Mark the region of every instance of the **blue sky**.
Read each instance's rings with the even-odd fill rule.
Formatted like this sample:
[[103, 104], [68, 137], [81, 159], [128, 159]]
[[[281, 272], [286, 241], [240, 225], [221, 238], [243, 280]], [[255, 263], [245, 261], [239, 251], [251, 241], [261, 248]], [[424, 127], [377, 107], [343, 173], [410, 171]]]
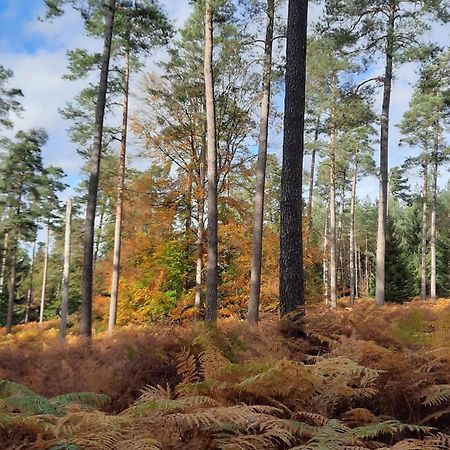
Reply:
[[[67, 67], [66, 50], [79, 47], [91, 50], [101, 50], [101, 42], [85, 37], [81, 19], [76, 11], [68, 10], [64, 16], [56, 19], [52, 23], [39, 21], [38, 17], [43, 15], [43, 0], [0, 0], [0, 63], [13, 70], [15, 74], [12, 85], [21, 88], [24, 92], [23, 104], [26, 110], [16, 122], [16, 130], [42, 126], [48, 131], [50, 138], [44, 152], [45, 163], [62, 166], [68, 176], [66, 182], [73, 185], [78, 182], [82, 161], [76, 152], [75, 147], [67, 138], [66, 130], [69, 124], [60, 117], [58, 110], [74, 97], [87, 81], [71, 81], [61, 79]], [[411, 84], [417, 79], [416, 66], [409, 64], [399, 68], [394, 83], [392, 95], [390, 146], [390, 166], [398, 165], [414, 151], [406, 147], [398, 148], [400, 136], [398, 130], [395, 126], [407, 109], [411, 93]], [[188, 16], [190, 9], [188, 0], [165, 0], [163, 3], [170, 17], [179, 27]], [[426, 37], [443, 45], [449, 45], [450, 25], [443, 27], [434, 25]], [[375, 199], [378, 192], [378, 183], [374, 177], [360, 184], [360, 196], [369, 195]], [[272, 149], [280, 154], [281, 139], [274, 137], [271, 142], [276, 146]], [[381, 91], [374, 99], [377, 113], [381, 106]], [[149, 59], [147, 66], [151, 69], [153, 62], [161, 57], [160, 53]], [[373, 69], [382, 75], [382, 61]], [[441, 176], [441, 183], [448, 181], [448, 170]], [[319, 10], [314, 5], [311, 17], [317, 17]], [[418, 179], [413, 181], [413, 185], [419, 183]]]

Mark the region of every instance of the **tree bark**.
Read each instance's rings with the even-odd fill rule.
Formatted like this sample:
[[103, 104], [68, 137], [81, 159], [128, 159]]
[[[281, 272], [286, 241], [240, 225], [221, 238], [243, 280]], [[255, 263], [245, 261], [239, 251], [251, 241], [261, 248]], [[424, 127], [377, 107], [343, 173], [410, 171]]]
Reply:
[[119, 172], [117, 188], [117, 199], [115, 223], [114, 238], [112, 281], [110, 304], [108, 329], [108, 333], [112, 335], [113, 329], [116, 324], [117, 316], [118, 295], [120, 270], [121, 250], [123, 211], [124, 188], [126, 167], [127, 134], [128, 122], [129, 96], [129, 74], [130, 70], [129, 51], [127, 51], [125, 55], [124, 90], [122, 118], [122, 133], [121, 146], [119, 158]]
[[197, 205], [198, 211], [197, 241], [196, 264], [196, 279], [195, 298], [194, 305], [198, 310], [201, 306], [202, 277], [203, 267], [204, 241], [204, 218], [205, 196], [205, 191], [204, 187], [205, 183], [205, 145], [202, 145], [201, 152], [199, 158], [199, 180]]
[[431, 219], [431, 237], [430, 241], [431, 263], [430, 292], [431, 301], [435, 301], [437, 297], [436, 286], [436, 214], [437, 192], [438, 165], [439, 163], [439, 125], [438, 122], [435, 126], [435, 131], [433, 155], [432, 187]]
[[[314, 180], [315, 168], [316, 154], [317, 152], [316, 147], [313, 147], [311, 157], [310, 169], [309, 184], [309, 188], [307, 210], [307, 234], [306, 238], [308, 243], [310, 242], [313, 222], [312, 217], [313, 196], [314, 190]], [[317, 143], [319, 135], [319, 121], [318, 119], [316, 126], [314, 139], [314, 143]]]
[[288, 11], [285, 88], [283, 154], [281, 184], [280, 219], [280, 312], [281, 316], [299, 310], [300, 314], [304, 314], [304, 279], [302, 225], [302, 187], [304, 140], [305, 82], [308, 0], [289, 0]]
[[4, 232], [4, 243], [2, 253], [2, 259], [0, 273], [0, 297], [3, 293], [4, 287], [4, 281], [6, 270], [6, 264], [8, 252], [9, 232], [10, 231], [6, 230]]
[[386, 60], [383, 93], [383, 98], [381, 120], [380, 151], [380, 188], [378, 210], [377, 253], [376, 251], [376, 290], [375, 303], [378, 305], [383, 305], [385, 301], [385, 258], [386, 236], [387, 214], [388, 188], [388, 144], [389, 122], [390, 107], [393, 67], [394, 37], [395, 16], [396, 8], [396, 0], [389, 0], [389, 17], [387, 27], [386, 50]]
[[29, 314], [31, 306], [33, 294], [33, 284], [34, 270], [35, 260], [36, 242], [36, 238], [33, 243], [32, 252], [32, 257], [30, 270], [29, 281], [29, 285], [27, 293], [27, 302], [24, 323], [28, 323], [29, 321]]
[[72, 199], [69, 197], [67, 201], [66, 210], [65, 236], [64, 247], [64, 255], [63, 278], [63, 293], [61, 307], [60, 336], [61, 341], [65, 339], [67, 325], [68, 311], [69, 299], [70, 277], [70, 267], [71, 245], [71, 229], [72, 207]]
[[350, 248], [349, 252], [350, 260], [350, 297], [352, 305], [355, 301], [356, 291], [355, 273], [357, 269], [356, 264], [355, 255], [356, 251], [355, 246], [355, 214], [356, 194], [358, 171], [358, 155], [355, 155], [355, 164], [352, 182], [352, 188], [350, 208], [350, 231], [349, 240]]
[[[329, 208], [327, 208], [325, 222], [324, 236], [323, 247], [323, 284], [324, 288], [325, 304], [329, 306], [329, 276], [328, 263], [328, 259], [327, 254], [328, 256], [329, 238], [329, 234], [328, 227], [329, 219], [328, 214]], [[329, 206], [329, 200], [328, 203]]]
[[263, 90], [262, 94], [259, 139], [259, 144], [256, 179], [255, 196], [255, 203], [251, 268], [250, 293], [249, 299], [248, 322], [255, 325], [259, 320], [259, 312], [261, 281], [262, 251], [264, 212], [264, 197], [268, 139], [268, 133], [270, 106], [271, 76], [272, 68], [272, 56], [274, 21], [274, 15], [275, 11], [274, 0], [267, 0], [267, 18], [263, 75]]
[[218, 265], [218, 220], [217, 197], [217, 156], [214, 91], [213, 68], [212, 69], [213, 57], [213, 8], [211, 0], [207, 0], [205, 10], [205, 33], [204, 66], [205, 95], [206, 105], [207, 137], [207, 160], [208, 206], [208, 241], [207, 252], [208, 256], [207, 265], [207, 277], [206, 308], [205, 319], [209, 322], [215, 322], [217, 318]]
[[423, 166], [423, 172], [422, 209], [422, 232], [421, 255], [421, 296], [422, 300], [426, 300], [427, 290], [427, 258], [428, 224], [428, 156], [428, 152], [425, 148]]
[[334, 118], [334, 111], [331, 119], [330, 140], [329, 150], [330, 168], [329, 180], [330, 180], [329, 194], [330, 210], [330, 235], [329, 237], [330, 245], [330, 305], [332, 309], [337, 309], [337, 255], [336, 222], [336, 144], [336, 128], [333, 122]]
[[80, 332], [82, 336], [90, 337], [92, 333], [92, 315], [93, 259], [94, 232], [100, 169], [100, 165], [102, 149], [103, 126], [108, 82], [108, 77], [112, 38], [115, 8], [115, 0], [109, 0], [106, 10], [105, 19], [104, 45], [101, 64], [101, 69], [99, 87], [95, 116], [95, 124], [91, 160], [91, 165], [89, 179], [88, 196], [84, 242], [84, 254], [82, 280], [82, 293], [80, 323]]
[[13, 319], [13, 310], [15, 297], [16, 283], [17, 258], [17, 233], [15, 233], [14, 242], [11, 251], [12, 255], [11, 266], [10, 281], [8, 301], [8, 306], [6, 326], [6, 334], [10, 333], [12, 329]]
[[49, 236], [50, 234], [49, 221], [47, 222], [46, 233], [45, 250], [44, 259], [43, 276], [41, 292], [40, 312], [39, 323], [42, 324], [44, 319], [45, 298], [46, 294], [46, 289], [48, 269], [49, 247]]

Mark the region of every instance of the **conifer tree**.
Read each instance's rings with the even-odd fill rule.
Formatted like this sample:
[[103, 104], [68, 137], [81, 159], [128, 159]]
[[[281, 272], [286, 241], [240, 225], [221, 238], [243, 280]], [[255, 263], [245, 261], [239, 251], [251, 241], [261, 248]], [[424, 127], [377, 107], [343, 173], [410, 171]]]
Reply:
[[293, 312], [305, 304], [304, 291], [303, 247], [302, 234], [302, 171], [304, 144], [305, 81], [306, 73], [307, 21], [308, 0], [289, 0], [288, 9], [285, 90], [283, 152], [281, 187], [281, 200], [280, 209], [281, 213], [280, 232], [280, 314], [284, 315]]

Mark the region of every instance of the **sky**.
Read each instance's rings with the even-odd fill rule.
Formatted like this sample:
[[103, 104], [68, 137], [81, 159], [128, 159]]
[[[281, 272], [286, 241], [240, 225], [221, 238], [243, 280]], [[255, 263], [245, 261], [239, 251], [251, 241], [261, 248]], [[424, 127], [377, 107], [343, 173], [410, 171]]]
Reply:
[[[69, 141], [66, 131], [70, 124], [61, 117], [58, 111], [85, 86], [86, 81], [74, 81], [62, 79], [67, 67], [66, 53], [68, 49], [83, 48], [90, 50], [101, 51], [102, 41], [88, 38], [84, 35], [82, 21], [77, 11], [68, 9], [65, 15], [55, 19], [51, 22], [38, 20], [44, 13], [43, 0], [0, 0], [0, 64], [14, 71], [14, 76], [10, 86], [22, 89], [24, 94], [22, 102], [25, 110], [18, 119], [14, 118], [15, 130], [44, 127], [50, 136], [43, 153], [45, 163], [62, 167], [67, 175], [65, 182], [72, 186], [79, 182], [82, 162], [76, 151], [75, 145]], [[392, 92], [390, 138], [390, 166], [400, 165], [405, 158], [414, 153], [407, 147], [399, 147], [400, 134], [395, 126], [407, 109], [412, 89], [412, 84], [417, 78], [417, 67], [413, 64], [407, 64], [398, 69]], [[190, 13], [189, 0], [163, 0], [162, 3], [175, 26], [181, 26]], [[449, 46], [450, 26], [433, 25], [432, 30], [424, 38]], [[378, 184], [375, 178], [370, 178], [360, 185], [360, 197], [369, 196], [375, 200], [378, 192]], [[381, 92], [378, 92], [375, 101], [376, 112], [381, 109]], [[147, 66], [151, 68], [155, 61], [163, 55], [159, 53], [149, 59]], [[312, 6], [311, 16], [314, 20], [320, 13], [316, 6]], [[448, 170], [441, 175], [441, 184], [447, 182], [449, 175]], [[381, 61], [375, 69], [382, 74], [382, 65]], [[282, 144], [280, 139], [273, 139], [277, 146]], [[275, 147], [274, 151], [279, 154], [281, 149]], [[412, 184], [419, 184], [418, 177]]]

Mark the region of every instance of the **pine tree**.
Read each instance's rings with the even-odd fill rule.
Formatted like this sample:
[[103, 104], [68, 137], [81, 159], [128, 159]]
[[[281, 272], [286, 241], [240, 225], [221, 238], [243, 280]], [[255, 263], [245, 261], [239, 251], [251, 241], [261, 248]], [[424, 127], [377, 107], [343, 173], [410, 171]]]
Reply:
[[305, 80], [306, 76], [307, 18], [308, 0], [290, 0], [288, 8], [285, 89], [283, 151], [281, 190], [280, 254], [280, 314], [285, 315], [303, 307], [305, 301], [304, 294], [304, 279], [303, 256], [302, 225], [301, 215], [302, 207], [302, 171], [304, 144]]

